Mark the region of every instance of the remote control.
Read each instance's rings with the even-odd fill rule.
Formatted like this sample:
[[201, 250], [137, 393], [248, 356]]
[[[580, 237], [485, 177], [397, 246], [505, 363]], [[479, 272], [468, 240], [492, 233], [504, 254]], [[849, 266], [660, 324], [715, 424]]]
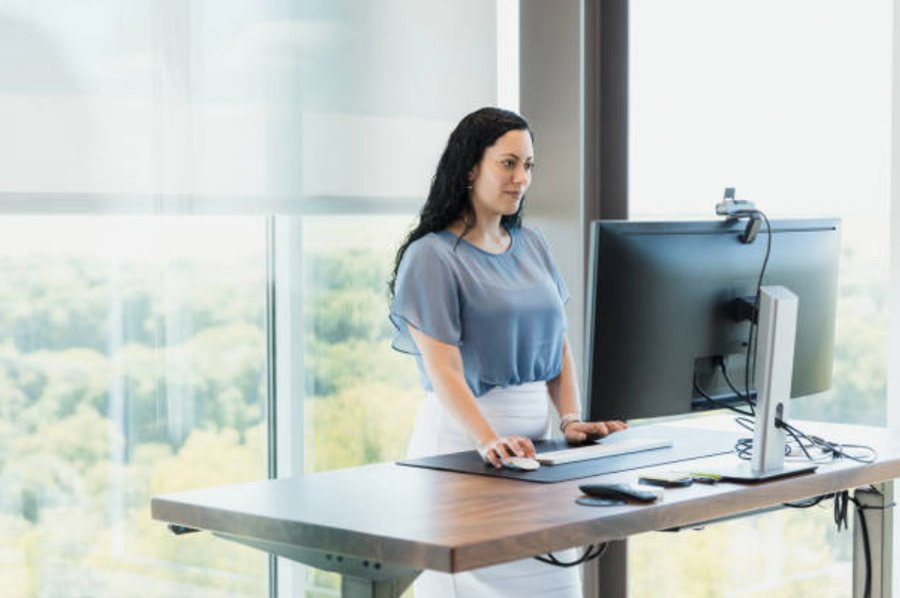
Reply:
[[581, 491], [590, 496], [608, 499], [628, 500], [647, 503], [655, 501], [658, 497], [657, 493], [647, 490], [635, 488], [626, 484], [584, 484], [579, 487]]

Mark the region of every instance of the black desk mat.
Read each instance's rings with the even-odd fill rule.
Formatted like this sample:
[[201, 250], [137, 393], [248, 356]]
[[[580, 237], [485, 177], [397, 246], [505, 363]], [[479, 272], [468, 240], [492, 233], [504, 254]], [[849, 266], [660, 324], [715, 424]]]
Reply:
[[[705, 430], [678, 426], [650, 425], [634, 428], [610, 436], [607, 440], [612, 442], [615, 438], [638, 437], [667, 438], [673, 442], [670, 447], [553, 466], [543, 466], [533, 471], [516, 471], [505, 469], [497, 469], [484, 463], [475, 450], [398, 461], [399, 465], [429, 468], [464, 473], [501, 477], [539, 483], [551, 483], [678, 462], [732, 452], [740, 433]], [[539, 453], [568, 447], [563, 440], [535, 441], [535, 450]]]

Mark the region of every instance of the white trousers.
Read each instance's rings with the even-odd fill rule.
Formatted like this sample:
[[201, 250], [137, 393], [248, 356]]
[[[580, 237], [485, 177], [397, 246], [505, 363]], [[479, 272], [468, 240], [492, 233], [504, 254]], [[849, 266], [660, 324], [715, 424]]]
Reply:
[[[425, 571], [414, 582], [415, 598], [582, 598], [580, 572], [577, 567], [563, 568], [545, 564], [533, 559], [526, 559], [461, 573], [453, 574]], [[537, 439], [546, 438], [549, 434], [549, 399], [545, 382], [536, 382], [505, 388], [496, 388], [477, 398], [482, 413], [500, 436], [517, 435]], [[428, 393], [416, 420], [407, 453], [407, 459], [475, 449], [474, 442], [457, 422], [442, 406], [434, 394]], [[577, 552], [573, 549], [556, 553], [557, 558], [566, 562], [577, 558]]]

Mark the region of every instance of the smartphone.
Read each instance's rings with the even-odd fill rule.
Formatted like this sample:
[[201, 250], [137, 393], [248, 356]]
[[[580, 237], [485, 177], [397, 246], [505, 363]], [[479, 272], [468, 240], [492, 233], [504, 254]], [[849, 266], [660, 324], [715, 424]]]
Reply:
[[638, 481], [642, 484], [665, 487], [683, 487], [690, 486], [693, 482], [693, 478], [689, 473], [677, 472], [661, 472], [659, 473], [647, 474], [640, 477]]

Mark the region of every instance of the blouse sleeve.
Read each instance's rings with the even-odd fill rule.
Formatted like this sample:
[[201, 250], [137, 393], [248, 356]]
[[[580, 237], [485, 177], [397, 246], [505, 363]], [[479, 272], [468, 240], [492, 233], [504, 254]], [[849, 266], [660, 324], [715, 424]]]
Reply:
[[532, 229], [536, 234], [542, 248], [549, 273], [554, 281], [561, 300], [565, 305], [570, 298], [570, 293], [554, 260], [551, 253], [546, 239], [541, 231], [537, 229]]
[[390, 317], [395, 329], [392, 347], [401, 352], [415, 354], [419, 353], [409, 332], [408, 325], [439, 341], [458, 346], [461, 341], [460, 308], [457, 280], [452, 270], [436, 248], [424, 242], [415, 242], [408, 247], [401, 261], [395, 282], [394, 297], [391, 307]]

